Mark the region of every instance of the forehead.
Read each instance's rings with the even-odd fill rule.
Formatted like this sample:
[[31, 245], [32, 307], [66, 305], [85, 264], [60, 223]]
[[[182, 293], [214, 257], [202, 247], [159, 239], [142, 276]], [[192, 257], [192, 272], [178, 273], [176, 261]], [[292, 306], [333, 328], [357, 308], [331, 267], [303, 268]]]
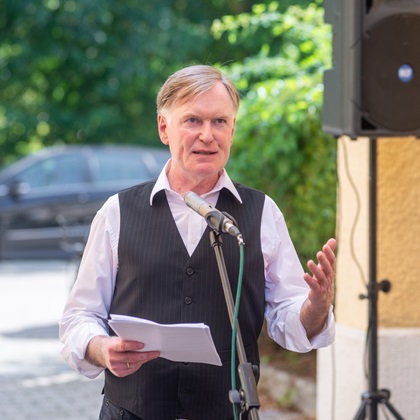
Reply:
[[234, 105], [232, 99], [224, 85], [220, 83], [208, 90], [188, 99], [181, 103], [175, 103], [172, 111], [177, 111], [180, 113], [191, 113], [198, 112], [208, 114], [236, 115], [236, 114]]

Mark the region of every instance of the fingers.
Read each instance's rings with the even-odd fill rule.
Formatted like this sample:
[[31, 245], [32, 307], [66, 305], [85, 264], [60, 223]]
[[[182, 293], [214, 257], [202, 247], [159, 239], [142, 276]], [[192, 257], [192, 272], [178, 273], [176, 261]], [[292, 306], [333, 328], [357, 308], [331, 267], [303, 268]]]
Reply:
[[128, 369], [132, 369], [136, 367], [138, 368], [134, 370], [137, 370], [143, 364], [158, 357], [159, 357], [160, 353], [159, 351], [149, 351], [145, 352], [127, 352], [123, 354], [125, 364]]
[[327, 243], [322, 247], [322, 251], [319, 251], [316, 256], [318, 261], [317, 265], [313, 260], [309, 260], [307, 264], [308, 269], [312, 272], [312, 277], [309, 273], [305, 273], [304, 278], [311, 288], [322, 287], [320, 286], [324, 285], [328, 287], [333, 280], [334, 276], [335, 268], [335, 256], [334, 251], [336, 247], [336, 241], [333, 237], [327, 241]]
[[120, 362], [116, 369], [118, 373], [117, 376], [122, 377], [129, 375], [135, 372], [140, 369], [143, 364], [156, 358], [160, 356], [160, 352], [156, 351], [152, 351], [150, 352], [128, 352], [124, 353], [125, 361]]
[[132, 352], [120, 353], [120, 358], [110, 360], [108, 368], [115, 376], [120, 377], [124, 377], [134, 373], [144, 364], [160, 356], [160, 352], [156, 351], [149, 352]]
[[[312, 261], [310, 270], [316, 275], [319, 274], [322, 278], [322, 274], [324, 274], [328, 277], [334, 276], [335, 264], [335, 253], [334, 253], [336, 246], [336, 240], [332, 238], [327, 241], [327, 242], [317, 254], [318, 265], [314, 265], [316, 264]], [[315, 271], [315, 273], [312, 269], [312, 267]]]
[[117, 339], [113, 341], [111, 348], [113, 351], [118, 352], [136, 351], [140, 350], [144, 348], [144, 344], [140, 342], [134, 341], [123, 340], [119, 338], [117, 338]]
[[126, 341], [115, 337], [109, 341], [107, 351], [107, 367], [115, 376], [122, 377], [126, 376], [135, 372], [145, 363], [156, 358], [161, 354], [157, 351], [150, 351], [144, 352], [140, 351], [144, 348], [144, 344], [136, 341]]
[[324, 246], [325, 248], [325, 245], [329, 247], [332, 251], [334, 251], [336, 247], [336, 239], [332, 238], [330, 238]]
[[320, 284], [324, 282], [333, 277], [334, 271], [333, 265], [332, 265], [327, 257], [323, 253], [319, 252], [317, 255], [318, 263], [317, 265], [313, 260], [308, 261], [307, 265], [308, 269], [312, 272], [312, 277], [309, 273], [305, 273], [305, 280], [309, 280], [312, 279], [314, 283]]
[[311, 289], [315, 291], [319, 291], [322, 286], [326, 283], [326, 276], [320, 267], [312, 260], [310, 260], [307, 264], [308, 269], [312, 272], [312, 275], [308, 273], [304, 273], [304, 279], [310, 287]]
[[334, 252], [336, 248], [336, 240], [332, 238], [327, 241], [327, 243], [323, 246], [322, 250], [333, 270], [334, 272], [335, 264], [335, 254]]
[[[335, 256], [334, 252], [336, 247], [336, 239], [329, 239], [319, 252], [316, 255], [318, 261], [317, 265], [312, 259], [308, 261], [307, 265], [312, 274], [304, 273], [304, 279], [310, 288], [307, 299], [305, 302], [306, 314], [302, 316], [307, 320], [305, 327], [309, 338], [320, 332], [328, 315], [329, 309], [334, 299], [334, 284]], [[319, 322], [313, 322], [318, 319]]]

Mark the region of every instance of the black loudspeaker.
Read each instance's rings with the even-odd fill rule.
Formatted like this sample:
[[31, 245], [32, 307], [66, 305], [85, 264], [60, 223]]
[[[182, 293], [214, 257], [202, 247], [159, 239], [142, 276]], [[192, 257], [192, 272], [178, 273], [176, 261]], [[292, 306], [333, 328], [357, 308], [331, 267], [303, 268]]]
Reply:
[[333, 59], [332, 68], [324, 72], [323, 130], [335, 135], [347, 135], [353, 138], [360, 137], [383, 137], [420, 136], [420, 0], [324, 0], [325, 22], [332, 25], [333, 35]]

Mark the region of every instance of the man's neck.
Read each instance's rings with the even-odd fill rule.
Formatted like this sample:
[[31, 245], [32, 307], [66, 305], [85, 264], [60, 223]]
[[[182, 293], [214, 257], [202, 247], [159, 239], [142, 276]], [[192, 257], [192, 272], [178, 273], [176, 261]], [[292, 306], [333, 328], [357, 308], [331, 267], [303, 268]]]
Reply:
[[200, 177], [198, 176], [194, 178], [189, 177], [187, 178], [177, 177], [171, 176], [170, 170], [167, 175], [168, 179], [171, 189], [179, 194], [183, 197], [187, 192], [192, 191], [199, 195], [205, 194], [213, 190], [218, 181], [220, 174], [212, 176]]

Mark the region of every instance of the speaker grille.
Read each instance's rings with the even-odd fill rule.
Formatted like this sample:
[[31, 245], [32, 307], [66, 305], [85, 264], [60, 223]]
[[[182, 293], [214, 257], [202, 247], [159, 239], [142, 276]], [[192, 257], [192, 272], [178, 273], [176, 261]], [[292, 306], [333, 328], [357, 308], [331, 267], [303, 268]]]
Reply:
[[386, 18], [376, 23], [364, 36], [362, 44], [362, 54], [361, 113], [364, 119], [375, 127], [381, 127], [398, 132], [407, 132], [418, 129], [420, 125], [420, 15], [402, 14]]

